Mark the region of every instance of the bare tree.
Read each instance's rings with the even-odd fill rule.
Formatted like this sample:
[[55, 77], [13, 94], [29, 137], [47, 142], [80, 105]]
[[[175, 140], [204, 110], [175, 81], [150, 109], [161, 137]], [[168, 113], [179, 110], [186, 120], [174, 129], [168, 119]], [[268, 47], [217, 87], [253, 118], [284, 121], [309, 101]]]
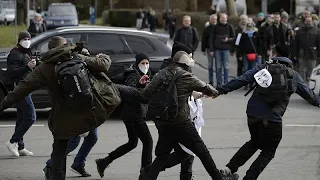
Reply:
[[236, 8], [235, 1], [233, 0], [226, 0], [226, 4], [228, 12], [228, 15], [231, 17], [239, 16], [238, 15]]

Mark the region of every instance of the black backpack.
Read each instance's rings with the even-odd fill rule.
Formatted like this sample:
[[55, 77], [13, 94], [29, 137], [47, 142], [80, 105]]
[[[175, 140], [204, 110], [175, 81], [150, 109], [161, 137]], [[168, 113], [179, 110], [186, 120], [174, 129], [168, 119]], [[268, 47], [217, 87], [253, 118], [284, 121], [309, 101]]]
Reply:
[[147, 118], [153, 120], [170, 121], [174, 121], [177, 115], [178, 111], [178, 95], [175, 81], [183, 74], [187, 71], [181, 70], [177, 70], [173, 76], [169, 80], [168, 78], [161, 84], [159, 88], [150, 99], [148, 105], [148, 107]]
[[267, 88], [263, 88], [258, 85], [257, 86], [254, 93], [257, 93], [261, 98], [264, 102], [273, 107], [281, 104], [286, 100], [288, 100], [293, 92], [293, 86], [292, 81], [293, 77], [291, 71], [290, 72], [291, 69], [285, 65], [276, 63], [277, 64], [269, 64], [265, 67], [270, 73], [272, 77], [272, 81], [271, 85]]
[[92, 84], [89, 77], [89, 72], [86, 63], [82, 60], [83, 59], [74, 52], [69, 60], [57, 63], [55, 67], [55, 74], [58, 80], [63, 97], [67, 105], [74, 109], [83, 109], [92, 108], [93, 104], [93, 97]]

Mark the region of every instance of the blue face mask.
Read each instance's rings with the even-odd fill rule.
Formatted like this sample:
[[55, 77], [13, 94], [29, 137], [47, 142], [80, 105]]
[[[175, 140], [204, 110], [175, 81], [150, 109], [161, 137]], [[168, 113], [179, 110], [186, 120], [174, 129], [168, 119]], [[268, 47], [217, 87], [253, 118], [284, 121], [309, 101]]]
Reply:
[[248, 30], [248, 36], [251, 37], [253, 36], [254, 30]]

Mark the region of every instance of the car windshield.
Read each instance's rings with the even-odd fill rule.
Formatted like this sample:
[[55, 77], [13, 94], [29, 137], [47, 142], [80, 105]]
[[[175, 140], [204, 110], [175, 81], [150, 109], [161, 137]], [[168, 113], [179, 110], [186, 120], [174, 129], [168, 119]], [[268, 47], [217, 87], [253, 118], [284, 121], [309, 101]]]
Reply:
[[53, 6], [49, 8], [49, 15], [54, 16], [60, 16], [71, 15], [75, 15], [77, 14], [76, 10], [74, 6], [68, 6], [63, 5], [59, 6]]

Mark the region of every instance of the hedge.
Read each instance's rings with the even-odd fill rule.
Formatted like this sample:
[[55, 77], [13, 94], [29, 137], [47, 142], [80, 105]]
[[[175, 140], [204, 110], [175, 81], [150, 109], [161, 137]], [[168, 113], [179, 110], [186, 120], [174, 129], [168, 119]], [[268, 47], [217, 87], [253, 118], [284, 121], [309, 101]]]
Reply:
[[[119, 9], [115, 10], [109, 11], [104, 11], [102, 14], [103, 23], [106, 25], [109, 24], [110, 26], [123, 27], [135, 27], [136, 25], [136, 12], [139, 10], [131, 9]], [[190, 15], [192, 19], [192, 26], [193, 26], [198, 30], [198, 34], [201, 36], [205, 23], [209, 20], [209, 16], [204, 12], [179, 12], [181, 11], [175, 9], [174, 14], [177, 19], [177, 23], [178, 27], [182, 26], [182, 19], [184, 15]], [[158, 27], [163, 27], [162, 11], [157, 11], [159, 12], [156, 12], [158, 20]], [[229, 22], [234, 26], [238, 26], [237, 25], [239, 21], [239, 17], [235, 17], [233, 18], [229, 18]]]

